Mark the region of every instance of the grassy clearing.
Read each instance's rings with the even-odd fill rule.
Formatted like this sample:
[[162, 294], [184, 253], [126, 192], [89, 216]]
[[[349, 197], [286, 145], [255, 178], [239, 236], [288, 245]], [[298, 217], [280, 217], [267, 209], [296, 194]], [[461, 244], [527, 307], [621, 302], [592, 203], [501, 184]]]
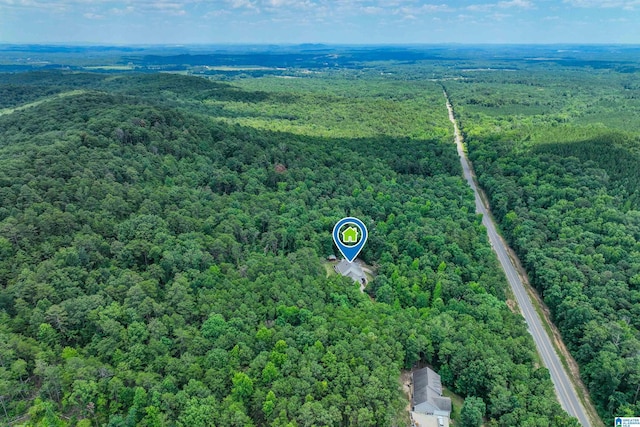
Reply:
[[91, 70], [113, 71], [127, 71], [134, 70], [136, 66], [130, 65], [114, 65], [108, 66], [104, 65], [106, 66], [90, 66], [82, 67], [86, 70], [93, 71]]
[[20, 111], [29, 108], [34, 107], [46, 102], [66, 97], [79, 95], [88, 92], [84, 90], [74, 90], [70, 91], [64, 92], [48, 97], [29, 103], [16, 107], [0, 109], [0, 116], [4, 115], [11, 114], [16, 111]]
[[337, 274], [334, 269], [334, 265], [336, 265], [336, 262], [328, 261], [324, 261], [323, 263], [324, 269], [325, 267], [327, 277], [328, 277], [334, 274]]
[[454, 393], [446, 387], [443, 387], [443, 395], [450, 398], [452, 403], [452, 410], [450, 419], [452, 420], [451, 425], [459, 425], [460, 419], [460, 414], [464, 401], [462, 397]]

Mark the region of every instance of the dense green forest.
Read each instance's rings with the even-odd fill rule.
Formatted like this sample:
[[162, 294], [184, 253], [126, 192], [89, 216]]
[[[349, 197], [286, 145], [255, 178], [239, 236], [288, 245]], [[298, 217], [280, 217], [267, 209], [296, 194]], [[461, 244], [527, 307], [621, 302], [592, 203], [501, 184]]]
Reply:
[[[434, 365], [448, 388], [473, 402], [491, 426], [577, 426], [558, 406], [547, 371], [541, 366], [522, 318], [507, 307], [507, 284], [488, 243], [470, 191], [463, 180], [439, 83], [403, 82], [382, 77], [329, 73], [298, 79], [248, 79], [229, 84], [170, 74], [82, 74], [44, 71], [0, 76], [3, 109], [0, 126], [0, 421], [10, 426], [387, 426], [408, 424], [407, 399], [400, 390], [399, 373], [419, 362]], [[334, 251], [330, 229], [346, 214], [363, 218], [371, 234], [361, 257], [376, 268], [376, 277], [363, 294], [348, 278], [327, 274], [323, 259]], [[12, 109], [39, 100], [31, 108]]]
[[622, 73], [605, 67], [598, 69], [545, 65], [550, 67], [547, 73], [536, 67], [515, 72], [476, 73], [467, 79], [446, 83], [465, 134], [468, 149], [480, 182], [490, 198], [494, 216], [500, 221], [503, 232], [522, 260], [534, 285], [541, 293], [569, 349], [581, 367], [581, 375], [603, 417], [639, 415], [640, 411], [640, 194], [640, 128], [637, 118], [640, 111], [640, 89], [637, 72]]

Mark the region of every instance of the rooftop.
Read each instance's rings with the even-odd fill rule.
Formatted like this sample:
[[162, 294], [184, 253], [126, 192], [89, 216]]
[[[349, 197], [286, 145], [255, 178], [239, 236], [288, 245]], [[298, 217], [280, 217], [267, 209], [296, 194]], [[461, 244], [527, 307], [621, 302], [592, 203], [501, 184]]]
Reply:
[[430, 408], [431, 412], [438, 411], [451, 412], [451, 402], [450, 398], [442, 396], [442, 387], [440, 375], [428, 367], [423, 368], [413, 372], [413, 391], [412, 404], [414, 408], [420, 405]]
[[342, 259], [335, 267], [335, 271], [343, 276], [352, 278], [355, 281], [359, 283], [363, 283], [363, 279], [366, 283], [366, 277], [364, 272], [359, 264], [355, 262], [349, 263], [346, 259]]

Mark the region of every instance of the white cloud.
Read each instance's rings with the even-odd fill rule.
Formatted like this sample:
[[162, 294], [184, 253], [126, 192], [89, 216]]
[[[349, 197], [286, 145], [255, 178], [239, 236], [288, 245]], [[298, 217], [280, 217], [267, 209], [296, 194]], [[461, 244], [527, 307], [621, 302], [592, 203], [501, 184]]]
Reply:
[[399, 7], [392, 11], [391, 13], [395, 15], [402, 15], [404, 20], [416, 20], [420, 16], [428, 15], [432, 15], [438, 13], [448, 13], [456, 11], [446, 4], [424, 4], [419, 6], [405, 6]]
[[250, 0], [227, 0], [227, 4], [228, 2], [232, 8], [237, 9], [243, 8], [254, 9], [256, 8], [255, 2]]
[[161, 10], [178, 10], [182, 9], [183, 5], [179, 3], [171, 2], [159, 2], [155, 3], [152, 3], [148, 6], [151, 8]]
[[640, 6], [640, 0], [564, 0], [564, 2], [576, 7], [589, 8], [617, 8], [627, 10], [634, 10]]
[[500, 8], [515, 8], [528, 9], [532, 9], [534, 6], [532, 2], [528, 0], [511, 0], [507, 1], [501, 1], [496, 5]]
[[88, 12], [82, 15], [87, 19], [94, 20], [104, 19], [104, 15]]
[[485, 12], [497, 9], [508, 9], [512, 8], [521, 9], [531, 9], [535, 8], [534, 4], [529, 0], [505, 0], [497, 3], [476, 4], [468, 6], [467, 10], [476, 12], [481, 11]]
[[[385, 16], [408, 20], [422, 20], [437, 17], [448, 19], [455, 13], [484, 12], [488, 17], [493, 13], [507, 13], [512, 9], [533, 9], [535, 0], [490, 0], [485, 4], [477, 4], [465, 7], [461, 1], [437, 0], [0, 0], [0, 7], [21, 8], [82, 16], [88, 19], [100, 19], [100, 17], [142, 14], [146, 16], [181, 16], [190, 15], [196, 18], [212, 19], [224, 16], [235, 16], [242, 21], [264, 14], [264, 19], [298, 23], [309, 22], [332, 22], [337, 25], [361, 18], [382, 20]], [[562, 0], [580, 3], [592, 3], [596, 0]], [[640, 2], [640, 0], [603, 0], [609, 2]]]
[[375, 6], [366, 6], [361, 8], [361, 11], [366, 14], [371, 15], [379, 15], [384, 13], [385, 9], [381, 7]]
[[499, 13], [495, 13], [491, 15], [490, 18], [496, 21], [501, 21], [512, 16], [513, 15], [507, 14]]
[[463, 14], [459, 14], [455, 17], [460, 21], [466, 21], [466, 20], [474, 18], [472, 15]]
[[203, 16], [206, 18], [211, 18], [218, 17], [226, 15], [229, 15], [231, 12], [227, 10], [223, 9], [218, 9], [220, 10], [212, 10], [208, 12]]
[[41, 11], [47, 10], [62, 13], [75, 12], [83, 16], [88, 19], [97, 19], [107, 13], [114, 15], [122, 15], [136, 11], [154, 11], [174, 15], [181, 15], [186, 14], [185, 7], [203, 1], [201, 0], [91, 0], [0, 0], [0, 7], [4, 6], [19, 9], [29, 9]]
[[447, 4], [423, 4], [422, 0], [224, 0], [226, 4], [235, 9], [245, 9], [257, 12], [262, 11], [272, 13], [284, 14], [296, 11], [306, 11], [306, 17], [321, 15], [325, 17], [330, 16], [337, 18], [364, 14], [369, 15], [378, 15], [391, 14], [417, 17], [423, 15], [432, 13], [451, 12], [456, 10]]
[[273, 7], [296, 6], [299, 3], [307, 3], [305, 2], [299, 2], [295, 0], [267, 0], [268, 1], [265, 1], [266, 5]]
[[470, 11], [477, 12], [481, 12], [488, 11], [495, 7], [497, 5], [493, 4], [475, 4], [467, 7], [466, 9]]
[[[0, 0], [0, 5], [31, 7], [52, 7], [76, 5], [98, 6], [103, 5], [110, 5], [115, 8], [126, 7], [126, 5], [155, 5], [169, 3], [176, 3], [175, 1], [161, 0], [136, 0], [135, 2], [130, 0], [57, 0], [53, 1], [43, 0]], [[183, 0], [179, 2], [182, 5], [200, 2], [200, 0]]]
[[451, 12], [455, 9], [451, 7], [446, 4], [425, 4], [420, 7], [420, 10], [426, 13], [439, 12]]
[[113, 15], [120, 16], [132, 13], [135, 10], [133, 6], [128, 6], [124, 8], [113, 8], [109, 10], [109, 13]]

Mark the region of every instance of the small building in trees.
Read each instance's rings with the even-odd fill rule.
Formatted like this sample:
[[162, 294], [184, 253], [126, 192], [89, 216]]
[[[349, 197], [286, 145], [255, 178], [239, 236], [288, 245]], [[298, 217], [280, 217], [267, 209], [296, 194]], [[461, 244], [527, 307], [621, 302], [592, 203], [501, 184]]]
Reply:
[[451, 407], [451, 398], [442, 396], [441, 376], [430, 368], [426, 367], [412, 372], [413, 395], [412, 396], [412, 410], [417, 413], [450, 418]]

